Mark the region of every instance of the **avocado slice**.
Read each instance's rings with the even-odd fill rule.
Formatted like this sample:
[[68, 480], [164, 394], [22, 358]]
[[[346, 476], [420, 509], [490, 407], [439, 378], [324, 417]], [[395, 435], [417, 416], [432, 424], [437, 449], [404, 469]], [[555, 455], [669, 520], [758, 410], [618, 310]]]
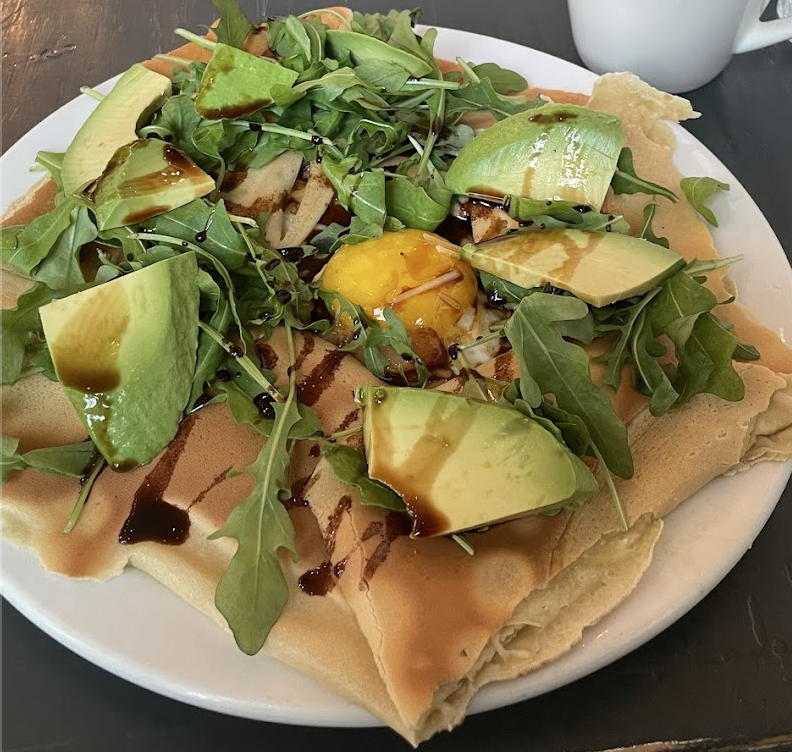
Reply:
[[348, 54], [355, 64], [373, 61], [385, 61], [399, 65], [406, 70], [413, 76], [419, 78], [431, 74], [433, 70], [429, 63], [408, 52], [377, 38], [360, 33], [349, 31], [328, 29], [326, 33], [331, 52], [337, 57]]
[[646, 292], [685, 265], [685, 260], [673, 251], [645, 240], [618, 233], [602, 233], [577, 230], [526, 230], [507, 234], [477, 246], [470, 244], [461, 249], [461, 257], [478, 269], [525, 288], [539, 287], [547, 283], [569, 292], [594, 307], [602, 307], [623, 299]]
[[586, 465], [539, 423], [514, 409], [432, 390], [395, 387], [367, 386], [359, 388], [356, 398], [365, 408], [363, 429], [365, 450], [370, 476], [388, 486], [401, 495], [413, 519], [412, 537], [432, 537], [476, 528], [528, 514], [579, 504], [597, 491], [599, 485]]
[[461, 149], [446, 175], [446, 187], [457, 194], [482, 194], [500, 197], [511, 195], [540, 200], [567, 201], [575, 205], [589, 205], [596, 211], [600, 210], [615, 170], [624, 139], [623, 127], [619, 118], [579, 106], [564, 104], [550, 104], [510, 116], [480, 133]]
[[216, 181], [202, 170], [183, 153], [171, 145], [158, 139], [135, 140], [119, 148], [115, 153], [91, 192], [99, 231], [138, 223], [181, 206], [214, 190]]
[[195, 101], [195, 110], [203, 117], [211, 120], [242, 117], [272, 103], [272, 89], [276, 86], [292, 87], [299, 73], [286, 68], [270, 58], [258, 57], [242, 50], [218, 42], [204, 71]]
[[137, 138], [136, 130], [170, 96], [172, 88], [170, 79], [146, 68], [140, 64], [136, 64], [123, 74], [109, 94], [101, 101], [79, 130], [64, 155], [61, 176], [66, 195], [71, 195], [101, 175], [116, 150]]
[[198, 332], [198, 269], [194, 253], [183, 253], [108, 282], [52, 302], [39, 310], [47, 343], [57, 376], [96, 447], [115, 470], [127, 470], [148, 463], [173, 439], [189, 397], [195, 364]]

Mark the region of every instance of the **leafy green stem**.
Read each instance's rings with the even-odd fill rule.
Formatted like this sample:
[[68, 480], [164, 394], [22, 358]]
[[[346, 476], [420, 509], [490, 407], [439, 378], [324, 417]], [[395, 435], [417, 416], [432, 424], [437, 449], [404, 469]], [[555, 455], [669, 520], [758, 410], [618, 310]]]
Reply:
[[274, 385], [267, 380], [253, 361], [246, 354], [240, 354], [239, 348], [231, 342], [218, 331], [202, 321], [199, 321], [199, 328], [224, 349], [230, 356], [234, 358], [248, 375], [268, 394], [276, 401], [283, 402], [284, 398]]
[[76, 524], [94, 483], [101, 471], [106, 465], [106, 460], [99, 454], [89, 472], [82, 482], [82, 487], [68, 520], [63, 530], [63, 534], [69, 534]]
[[406, 92], [421, 91], [427, 89], [459, 90], [463, 84], [457, 82], [427, 78], [420, 79], [411, 79], [405, 82], [402, 87], [402, 91]]
[[613, 481], [612, 476], [596, 444], [592, 441], [590, 445], [591, 449], [595, 456], [603, 473], [610, 493], [624, 530], [628, 530], [629, 526], [625, 512], [619, 498], [617, 490]]
[[176, 28], [175, 33], [179, 36], [201, 48], [211, 51], [215, 49], [217, 43], [183, 28]]
[[741, 254], [736, 256], [707, 260], [701, 260], [695, 259], [686, 265], [683, 270], [687, 274], [693, 276], [701, 275], [722, 268], [727, 267], [744, 259]]
[[461, 547], [470, 555], [475, 555], [475, 549], [469, 541], [464, 535], [460, 534], [452, 534], [450, 537]]
[[427, 167], [430, 163], [430, 156], [434, 146], [440, 135], [445, 117], [445, 100], [446, 94], [444, 88], [437, 91], [438, 102], [436, 110], [433, 112], [430, 106], [430, 129], [424, 147], [423, 153], [415, 174], [414, 183], [419, 184], [423, 182]]
[[161, 53], [154, 56], [155, 59], [157, 59], [187, 68], [189, 68], [192, 61], [177, 56]]
[[253, 123], [253, 125], [263, 132], [272, 133], [315, 143], [319, 140], [321, 144], [325, 147], [334, 159], [341, 161], [344, 159], [344, 155], [331, 139], [322, 136], [318, 134], [286, 127], [273, 123]]
[[485, 335], [478, 339], [464, 344], [458, 345], [458, 351], [465, 352], [468, 350], [473, 349], [479, 346], [499, 339], [505, 336], [503, 331], [504, 326], [503, 324], [489, 334]]
[[80, 92], [86, 95], [99, 102], [101, 102], [105, 97], [105, 95], [88, 86], [80, 86]]
[[456, 61], [463, 72], [465, 82], [477, 84], [481, 82], [480, 78], [471, 67], [467, 64], [463, 58], [457, 56]]
[[362, 425], [341, 431], [340, 431], [321, 437], [320, 440], [330, 442], [336, 442], [344, 438], [360, 433], [363, 429]]

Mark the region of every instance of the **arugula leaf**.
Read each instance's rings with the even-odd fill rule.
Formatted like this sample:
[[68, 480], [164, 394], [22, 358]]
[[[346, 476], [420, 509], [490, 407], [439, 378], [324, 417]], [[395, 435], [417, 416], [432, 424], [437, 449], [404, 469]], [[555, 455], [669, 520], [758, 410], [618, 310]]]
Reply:
[[217, 165], [217, 159], [207, 155], [197, 148], [193, 140], [193, 133], [202, 121], [201, 116], [196, 112], [194, 104], [194, 93], [183, 93], [169, 97], [163, 105], [160, 112], [153, 120], [153, 125], [165, 129], [172, 135], [171, 143], [184, 153], [204, 170], [211, 170]]
[[668, 239], [664, 237], [659, 237], [654, 234], [652, 227], [653, 220], [658, 204], [655, 202], [650, 202], [643, 208], [643, 216], [641, 230], [637, 237], [644, 239], [668, 249], [670, 247]]
[[121, 248], [125, 257], [129, 259], [136, 259], [145, 252], [145, 247], [141, 241], [136, 238], [134, 230], [131, 227], [126, 226], [109, 230], [100, 231], [98, 235], [98, 241], [104, 245], [110, 245]]
[[58, 380], [50, 353], [46, 342], [35, 342], [25, 347], [25, 353], [27, 357], [27, 361], [22, 376], [31, 375], [39, 373], [54, 382]]
[[440, 156], [457, 156], [460, 150], [475, 136], [475, 131], [468, 125], [461, 122], [446, 129], [446, 135], [438, 140], [434, 148], [434, 152]]
[[20, 271], [56, 290], [70, 290], [86, 282], [79, 264], [79, 253], [82, 246], [96, 239], [97, 230], [86, 207], [72, 199], [62, 200], [52, 211], [37, 218], [24, 227], [2, 228], [2, 259]]
[[709, 177], [687, 177], [680, 180], [680, 185], [687, 199], [693, 207], [707, 222], [716, 227], [718, 223], [716, 216], [706, 204], [718, 191], [726, 191], [730, 189], [729, 185]]
[[49, 172], [56, 184], [59, 192], [63, 192], [63, 186], [61, 178], [61, 172], [64, 155], [66, 154], [46, 151], [39, 151], [36, 156], [36, 163], [44, 167]]
[[589, 432], [584, 422], [579, 416], [562, 409], [545, 398], [537, 411], [540, 416], [551, 423], [560, 434], [563, 441], [573, 453], [579, 456], [583, 456], [588, 452], [592, 442]]
[[558, 407], [582, 420], [589, 432], [593, 443], [601, 453], [608, 468], [621, 477], [630, 478], [633, 472], [632, 460], [628, 444], [626, 427], [619, 419], [605, 393], [591, 382], [588, 356], [580, 347], [564, 340], [558, 327], [559, 323], [583, 318], [589, 313], [586, 304], [573, 297], [537, 293], [522, 300], [504, 330], [516, 354], [520, 368], [520, 381], [524, 399], [533, 407], [538, 407], [543, 395], [552, 394]]
[[367, 464], [363, 450], [340, 444], [326, 444], [322, 446], [321, 453], [339, 480], [358, 488], [360, 492], [360, 503], [364, 505], [375, 506], [395, 511], [405, 512], [406, 508], [400, 496], [383, 484], [371, 479], [368, 474]]
[[734, 335], [721, 326], [710, 312], [718, 302], [714, 294], [682, 271], [674, 275], [666, 281], [648, 310], [648, 317], [654, 337], [665, 333], [674, 344], [676, 358], [678, 362], [674, 387], [680, 395], [679, 402], [686, 402], [699, 393], [710, 393], [730, 401], [740, 401], [744, 395], [744, 383], [734, 369], [732, 360], [737, 344]]
[[323, 172], [335, 188], [339, 203], [351, 210], [362, 223], [375, 225], [382, 227], [387, 216], [385, 206], [385, 178], [383, 169], [376, 169], [358, 173], [350, 172], [357, 161], [353, 158], [348, 158], [339, 163], [326, 155], [322, 161]]
[[[274, 418], [264, 416], [255, 401], [261, 395], [261, 387], [257, 387], [250, 378], [243, 375], [228, 382], [216, 381], [213, 386], [226, 395], [226, 401], [233, 418], [237, 423], [250, 425], [263, 435], [267, 436], [271, 435], [274, 429]], [[301, 419], [289, 429], [288, 439], [304, 440], [320, 436], [322, 432], [321, 425], [315, 412], [307, 406], [298, 403], [297, 408]]]
[[213, 123], [202, 124], [195, 128], [192, 135], [192, 140], [196, 148], [208, 156], [219, 157], [223, 142], [226, 138], [226, 128], [225, 121], [211, 122]]
[[494, 90], [499, 94], [505, 95], [518, 94], [524, 91], [528, 88], [528, 82], [524, 77], [514, 71], [503, 68], [495, 63], [490, 62], [477, 65], [470, 66], [474, 73], [480, 78], [484, 78], [488, 79]]
[[[354, 11], [351, 26], [352, 30], [361, 33], [386, 41], [392, 36], [397, 23], [404, 22], [411, 27], [415, 25], [421, 16], [421, 9], [417, 7], [408, 10], [391, 10], [386, 14], [374, 13], [368, 14]], [[406, 15], [406, 19], [401, 17]]]
[[431, 232], [445, 219], [449, 212], [452, 196], [452, 192], [445, 188], [440, 177], [433, 177], [423, 186], [415, 184], [408, 177], [394, 176], [385, 184], [385, 197], [388, 214], [400, 220], [405, 226], [425, 230]]
[[219, 42], [242, 49], [249, 33], [253, 31], [253, 26], [242, 10], [238, 0], [213, 0], [213, 4], [219, 13], [220, 21], [214, 31]]
[[268, 41], [270, 48], [275, 51], [281, 64], [300, 73], [312, 72], [319, 75], [326, 68], [320, 62], [324, 56], [324, 49], [326, 30], [321, 22], [312, 23], [294, 16], [287, 17], [270, 22], [268, 28]]
[[85, 206], [74, 206], [70, 216], [70, 224], [59, 236], [46, 257], [41, 263], [34, 274], [35, 279], [56, 290], [71, 290], [86, 282], [79, 264], [80, 251], [83, 246], [95, 240], [97, 236], [97, 229]]
[[490, 303], [494, 305], [517, 304], [525, 297], [541, 290], [543, 288], [524, 288], [483, 271], [479, 271], [479, 278]]
[[604, 383], [616, 390], [620, 385], [623, 366], [630, 353], [630, 347], [636, 325], [645, 308], [660, 291], [659, 286], [650, 291], [635, 303], [627, 306], [617, 304], [611, 307], [609, 311], [602, 311], [600, 315], [607, 315], [611, 317], [610, 322], [598, 324], [597, 329], [601, 333], [614, 331], [619, 333], [612, 349], [596, 359], [600, 362], [604, 362], [607, 366]]
[[447, 95], [446, 113], [448, 118], [456, 120], [467, 112], [489, 111], [497, 120], [501, 120], [511, 115], [538, 107], [546, 103], [541, 99], [528, 100], [521, 95], [513, 96], [506, 96], [498, 93], [489, 79], [483, 78], [478, 83], [470, 82], [455, 91], [449, 91]]
[[191, 61], [188, 67], [175, 66], [170, 75], [175, 89], [181, 94], [195, 96], [199, 88], [204, 71], [207, 63], [195, 61]]
[[[736, 343], [734, 353], [732, 357], [736, 360], [749, 361], [757, 360], [761, 357], [760, 353], [756, 347], [750, 344], [737, 340]], [[734, 325], [715, 317], [715, 319], [720, 326], [728, 332], [733, 332]]]
[[0, 457], [0, 480], [3, 484], [7, 481], [12, 471], [25, 469], [27, 465], [22, 456], [16, 451], [19, 443], [19, 439], [2, 435], [2, 454]]
[[[338, 246], [345, 244], [354, 244], [381, 237], [383, 233], [383, 227], [376, 224], [367, 224], [361, 221], [359, 217], [353, 215], [348, 231], [345, 235], [340, 236]], [[335, 246], [331, 250], [338, 250]]]
[[[190, 396], [185, 410], [185, 414], [191, 411], [204, 393], [205, 384], [213, 379], [216, 372], [225, 357], [225, 352], [221, 345], [214, 341], [206, 331], [200, 330], [196, 358], [196, 365], [193, 376]], [[228, 297], [221, 291], [219, 286], [207, 272], [199, 269], [199, 286], [201, 290], [202, 318], [206, 315], [203, 309], [204, 301], [210, 296], [215, 297], [216, 301], [210, 308], [213, 312], [208, 322], [211, 327], [225, 336], [229, 331], [233, 318]]]
[[389, 44], [412, 54], [428, 63], [434, 68], [435, 60], [421, 44], [413, 28], [418, 16], [415, 10], [402, 10], [389, 14], [392, 24], [388, 40]]
[[616, 232], [627, 235], [630, 229], [629, 224], [619, 215], [599, 213], [567, 201], [546, 201], [534, 199], [527, 199], [517, 196], [509, 196], [508, 200], [508, 214], [522, 223], [532, 222], [538, 229], [576, 229], [594, 232]]
[[165, 235], [192, 243], [196, 243], [196, 235], [205, 232], [206, 236], [200, 243], [200, 248], [214, 257], [230, 271], [238, 269], [244, 264], [249, 254], [244, 238], [233, 226], [222, 199], [214, 206], [209, 205], [201, 199], [196, 199], [185, 205], [147, 220], [141, 226], [156, 234]]
[[651, 195], [660, 195], [674, 202], [678, 201], [678, 196], [668, 189], [637, 176], [634, 169], [632, 152], [629, 147], [624, 147], [621, 151], [617, 163], [617, 167], [611, 182], [611, 187], [616, 195], [643, 193]]
[[[283, 547], [297, 558], [295, 533], [287, 512], [278, 495], [290, 493], [289, 476], [290, 455], [288, 438], [292, 429], [301, 419], [296, 400], [296, 374], [291, 374], [287, 401], [273, 403], [275, 418], [272, 432], [254, 463], [244, 470], [256, 480], [252, 493], [232, 511], [223, 527], [209, 538], [231, 537], [238, 541], [238, 548], [218, 583], [215, 595], [215, 605], [226, 619], [241, 650], [251, 656], [259, 651], [284, 608], [289, 596], [288, 584], [281, 568], [278, 552]], [[291, 363], [295, 362], [291, 330], [287, 328]]]
[[[697, 271], [720, 267], [720, 260], [713, 263], [692, 261], [688, 266], [642, 296], [628, 304], [620, 303], [598, 311], [598, 332], [618, 332], [618, 336], [611, 350], [597, 359], [607, 363], [605, 383], [618, 389], [623, 364], [631, 359], [633, 387], [650, 398], [650, 412], [656, 416], [662, 415], [674, 404], [687, 402], [699, 393], [710, 393], [730, 401], [738, 401], [744, 397], [744, 385], [732, 362], [735, 358], [756, 359], [760, 353], [751, 345], [737, 341], [729, 326], [713, 315], [712, 311], [718, 303], [714, 294], [703, 286], [704, 277], [693, 275]], [[667, 337], [674, 345], [673, 359], [669, 354], [660, 337]]]
[[666, 349], [653, 335], [645, 309], [642, 309], [637, 317], [629, 340], [630, 354], [634, 365], [632, 377], [633, 387], [638, 391], [650, 397], [650, 413], [656, 417], [662, 415], [678, 401], [679, 395], [670, 378], [675, 373], [672, 367], [662, 365], [660, 359], [666, 355]]
[[396, 62], [385, 60], [367, 60], [356, 66], [355, 71], [358, 77], [374, 88], [389, 93], [397, 93], [401, 91], [410, 77], [410, 73]]
[[598, 336], [594, 317], [590, 309], [587, 314], [580, 318], [557, 322], [556, 326], [561, 334], [565, 339], [571, 339], [586, 344], [590, 344]]
[[22, 372], [26, 347], [29, 343], [33, 334], [40, 334], [42, 330], [38, 311], [39, 307], [51, 301], [55, 296], [54, 292], [42, 284], [37, 284], [19, 297], [15, 308], [0, 310], [0, 330], [2, 334], [2, 384], [12, 384], [19, 378]]
[[[416, 372], [415, 380], [421, 385], [425, 384], [430, 375], [428, 371], [414, 350], [404, 325], [392, 308], [387, 307], [382, 311], [387, 327], [372, 322], [368, 329], [368, 335], [363, 346], [365, 364], [372, 373], [384, 380], [392, 380], [393, 363], [382, 350], [392, 349], [397, 355], [414, 364]], [[397, 365], [398, 371], [407, 382], [405, 365]]]
[[72, 221], [71, 214], [76, 202], [72, 199], [67, 199], [62, 201], [52, 210], [36, 218], [19, 232], [13, 244], [8, 243], [8, 237], [4, 232], [2, 252], [2, 260], [26, 275], [30, 275], [34, 268], [46, 258], [62, 233], [69, 227]]
[[19, 454], [17, 450], [19, 439], [2, 435], [2, 482], [6, 483], [12, 470], [31, 468], [42, 473], [67, 475], [79, 477], [83, 475], [96, 454], [96, 448], [91, 440], [75, 444], [30, 450], [24, 454]]

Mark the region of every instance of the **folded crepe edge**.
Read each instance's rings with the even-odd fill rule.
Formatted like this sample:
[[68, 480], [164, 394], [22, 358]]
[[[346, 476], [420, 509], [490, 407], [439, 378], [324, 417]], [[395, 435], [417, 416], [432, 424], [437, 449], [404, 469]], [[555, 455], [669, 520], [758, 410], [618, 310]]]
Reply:
[[572, 563], [554, 576], [544, 588], [534, 591], [519, 603], [513, 614], [493, 636], [468, 674], [461, 680], [444, 684], [437, 689], [434, 703], [420, 720], [410, 741], [417, 745], [441, 730], [450, 730], [463, 720], [469, 703], [482, 687], [494, 681], [510, 680], [534, 671], [564, 654], [581, 642], [586, 629], [594, 625], [624, 601], [635, 588], [651, 562], [664, 522], [646, 513], [627, 530], [606, 534]]

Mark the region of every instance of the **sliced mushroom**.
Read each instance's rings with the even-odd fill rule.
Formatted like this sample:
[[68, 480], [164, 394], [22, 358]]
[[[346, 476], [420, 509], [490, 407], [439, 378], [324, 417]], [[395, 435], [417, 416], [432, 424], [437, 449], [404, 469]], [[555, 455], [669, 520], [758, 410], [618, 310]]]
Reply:
[[245, 172], [232, 172], [227, 175], [220, 195], [226, 202], [228, 209], [231, 213], [254, 218], [263, 213], [274, 213], [284, 208], [297, 178], [302, 162], [302, 156], [297, 152], [285, 152], [262, 167], [250, 169]]
[[[282, 248], [298, 246], [302, 244], [311, 233], [326, 211], [334, 197], [334, 189], [324, 174], [320, 165], [315, 162], [310, 164], [308, 180], [304, 188], [297, 213], [291, 219], [291, 223], [285, 233], [274, 243], [275, 224], [278, 226], [278, 234], [283, 232], [284, 216], [282, 211], [277, 221], [274, 214], [270, 219], [267, 225], [266, 239], [276, 248]], [[273, 226], [271, 239], [271, 226]]]
[[284, 225], [284, 209], [279, 209], [272, 213], [267, 221], [265, 229], [265, 240], [268, 245], [274, 248], [279, 247], [280, 240], [283, 235]]
[[519, 228], [519, 223], [511, 217], [503, 209], [471, 201], [466, 206], [471, 219], [473, 240], [476, 244], [498, 236], [507, 230]]

